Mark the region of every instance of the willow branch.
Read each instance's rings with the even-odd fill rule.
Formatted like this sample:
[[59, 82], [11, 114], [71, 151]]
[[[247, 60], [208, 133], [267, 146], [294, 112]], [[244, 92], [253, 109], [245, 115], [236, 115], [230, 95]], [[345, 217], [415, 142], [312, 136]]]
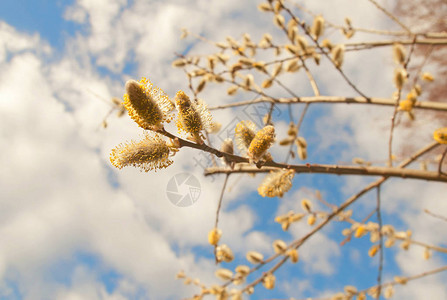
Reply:
[[[286, 104], [309, 103], [329, 103], [364, 104], [370, 104], [386, 106], [395, 106], [395, 100], [386, 98], [375, 98], [353, 97], [331, 96], [311, 96], [309, 97], [301, 97], [279, 98], [263, 97], [253, 100], [249, 100], [211, 107], [208, 109], [213, 110], [222, 109], [232, 107], [244, 106], [258, 103], [269, 102], [273, 102], [276, 104]], [[447, 103], [440, 102], [418, 101], [414, 105], [413, 109], [419, 109], [439, 111], [447, 111]]]
[[431, 181], [447, 182], [447, 175], [432, 171], [427, 171], [411, 169], [404, 169], [392, 167], [360, 166], [345, 166], [337, 165], [315, 164], [309, 164], [291, 165], [272, 162], [267, 162], [261, 169], [251, 166], [244, 165], [236, 166], [233, 170], [217, 167], [213, 167], [205, 169], [205, 176], [217, 174], [246, 173], [254, 174], [257, 173], [266, 173], [280, 169], [289, 169], [293, 170], [297, 173], [312, 173], [325, 174], [348, 175], [377, 176], [400, 177], [400, 178], [417, 179]]
[[[257, 167], [245, 166], [237, 166], [233, 169], [213, 168], [209, 168], [205, 169], [205, 176], [216, 174], [247, 173], [263, 173], [280, 169], [289, 169], [293, 170], [297, 173], [321, 173], [326, 174], [349, 175], [378, 176], [384, 176], [405, 178], [420, 179], [430, 181], [447, 182], [447, 175], [442, 173], [420, 170], [380, 167], [352, 166], [345, 166], [317, 164], [293, 165], [278, 163], [271, 161], [265, 163], [261, 170]], [[249, 163], [248, 158], [226, 153], [210, 147], [205, 144], [198, 144], [179, 138], [163, 129], [157, 132], [170, 138], [177, 141], [179, 147], [188, 147], [204, 151], [215, 155], [218, 157], [224, 157], [229, 161], [236, 163]], [[435, 142], [429, 145], [435, 147], [440, 144]]]
[[417, 245], [422, 247], [430, 249], [437, 252], [447, 254], [447, 248], [442, 247], [428, 244], [426, 243], [410, 239], [407, 240], [406, 238], [396, 237], [396, 239], [404, 241], [406, 241], [406, 240], [411, 244]]
[[369, 49], [377, 47], [391, 46], [397, 43], [405, 45], [409, 45], [413, 44], [418, 45], [426, 45], [443, 46], [447, 45], [447, 38], [418, 38], [415, 43], [413, 41], [413, 39], [389, 40], [376, 41], [362, 42], [348, 43], [344, 44], [347, 50], [356, 50]]

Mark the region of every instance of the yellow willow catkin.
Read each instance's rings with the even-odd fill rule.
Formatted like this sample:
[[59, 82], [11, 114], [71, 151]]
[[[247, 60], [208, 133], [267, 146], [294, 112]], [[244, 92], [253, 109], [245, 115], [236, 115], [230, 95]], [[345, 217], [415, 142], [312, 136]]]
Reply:
[[394, 78], [394, 82], [397, 89], [401, 90], [407, 78], [407, 72], [403, 69], [396, 69], [395, 71]]
[[280, 28], [284, 28], [285, 22], [285, 17], [280, 14], [275, 14], [274, 19], [274, 24]]
[[230, 95], [235, 95], [237, 92], [239, 88], [239, 86], [233, 85], [235, 86], [230, 86], [227, 90], [227, 94]]
[[426, 81], [430, 81], [430, 82], [434, 81], [434, 79], [433, 74], [432, 76], [429, 72], [425, 72], [421, 75], [421, 79]]
[[215, 134], [219, 132], [222, 126], [222, 124], [218, 122], [211, 122], [209, 127], [206, 131], [211, 134]]
[[308, 225], [310, 225], [311, 226], [315, 224], [316, 220], [316, 216], [314, 214], [310, 214], [308, 217], [307, 221]]
[[414, 102], [408, 99], [404, 99], [406, 100], [401, 100], [399, 103], [399, 110], [403, 111], [407, 111], [408, 112], [412, 111], [414, 104]]
[[273, 171], [268, 175], [266, 177], [258, 188], [258, 193], [263, 197], [275, 197], [277, 196], [282, 197], [292, 186], [292, 180], [295, 174], [293, 170], [281, 170], [277, 171]]
[[258, 264], [262, 262], [264, 257], [261, 253], [254, 251], [250, 251], [246, 253], [246, 258], [250, 263], [254, 264]]
[[243, 276], [247, 276], [250, 272], [250, 267], [246, 265], [238, 265], [235, 269], [236, 272]]
[[343, 44], [339, 44], [334, 47], [331, 52], [332, 56], [332, 59], [334, 63], [337, 68], [340, 68], [343, 63], [344, 57], [345, 47]]
[[263, 284], [266, 289], [273, 289], [275, 287], [275, 283], [276, 279], [274, 275], [270, 273], [269, 273], [264, 277], [263, 282]]
[[210, 245], [217, 245], [222, 234], [222, 232], [221, 230], [217, 228], [213, 228], [208, 234], [208, 241]]
[[211, 121], [211, 117], [204, 103], [193, 103], [187, 95], [182, 91], [178, 91], [175, 98], [176, 107], [178, 111], [178, 117], [177, 126], [179, 130], [182, 130], [190, 134], [197, 143], [202, 144], [203, 142], [200, 133], [201, 131], [210, 127]]
[[165, 168], [172, 164], [172, 162], [169, 158], [170, 148], [164, 140], [157, 134], [152, 132], [150, 133], [146, 133], [143, 139], [137, 142], [133, 141], [119, 145], [112, 150], [110, 154], [110, 162], [116, 167], [120, 169], [126, 166], [131, 166], [138, 167], [143, 171], [147, 172], [151, 170]]
[[216, 247], [216, 257], [217, 261], [222, 262], [220, 261], [230, 262], [234, 259], [234, 255], [232, 251], [226, 244], [223, 244]]
[[323, 34], [324, 30], [324, 19], [322, 16], [318, 16], [314, 18], [313, 24], [311, 30], [311, 34], [313, 35], [315, 39], [317, 39]]
[[379, 245], [374, 245], [369, 249], [368, 254], [370, 257], [374, 257], [377, 253], [379, 251], [380, 247]]
[[169, 112], [173, 109], [173, 107], [168, 97], [161, 89], [154, 87], [148, 79], [142, 78], [139, 82], [132, 80], [126, 81], [126, 93], [124, 96], [124, 105], [127, 110], [129, 115], [138, 125], [144, 129], [149, 129], [153, 130], [162, 129], [164, 121], [171, 121], [168, 117]]
[[235, 140], [237, 148], [243, 153], [246, 153], [249, 147], [251, 142], [255, 136], [256, 134], [256, 127], [254, 123], [250, 121], [241, 121], [236, 125], [235, 130]]
[[280, 240], [275, 240], [273, 243], [273, 248], [275, 252], [275, 253], [280, 254], [284, 253], [287, 249], [287, 245], [284, 241]]
[[255, 136], [251, 142], [247, 152], [249, 158], [251, 162], [257, 163], [264, 155], [274, 142], [275, 138], [275, 130], [272, 125], [268, 125], [263, 128], [257, 132]]
[[355, 238], [359, 238], [366, 234], [367, 232], [366, 227], [364, 225], [360, 225], [355, 232], [354, 236]]
[[229, 269], [221, 268], [222, 269], [218, 269], [215, 273], [216, 277], [224, 281], [230, 280], [232, 278], [233, 274], [234, 273], [230, 270]]
[[349, 295], [351, 296], [357, 294], [358, 292], [357, 288], [354, 286], [349, 285], [344, 287], [344, 291]]
[[292, 263], [297, 263], [299, 260], [299, 255], [297, 250], [295, 249], [291, 249], [287, 252], [287, 256], [289, 256]]
[[295, 59], [288, 62], [285, 67], [286, 72], [295, 72], [299, 70], [301, 66], [298, 59]]
[[308, 46], [307, 40], [302, 36], [297, 36], [296, 39], [296, 41], [301, 51], [302, 50], [304, 53], [307, 50]]
[[405, 50], [402, 44], [395, 43], [393, 47], [393, 56], [396, 63], [399, 64], [403, 65], [405, 63], [405, 59], [406, 53], [405, 55]]
[[312, 208], [310, 200], [306, 199], [302, 199], [301, 204], [301, 205], [303, 209], [304, 210], [310, 213], [311, 211], [311, 206]]
[[438, 143], [443, 144], [447, 144], [447, 127], [443, 127], [445, 128], [440, 128], [434, 131], [433, 136], [433, 137]]

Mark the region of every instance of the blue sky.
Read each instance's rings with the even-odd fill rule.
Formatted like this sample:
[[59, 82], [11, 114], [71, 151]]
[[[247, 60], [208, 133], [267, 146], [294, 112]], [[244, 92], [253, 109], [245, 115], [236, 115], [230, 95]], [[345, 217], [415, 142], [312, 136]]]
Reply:
[[65, 40], [70, 36], [74, 35], [75, 32], [82, 28], [75, 23], [66, 21], [63, 16], [65, 9], [75, 1], [50, 1], [46, 0], [42, 1], [23, 1], [25, 0], [15, 1], [6, 0], [2, 2], [2, 10], [0, 14], [2, 20], [13, 26], [20, 31], [32, 34], [37, 33], [46, 41], [54, 47], [58, 49], [63, 49]]
[[[182, 71], [170, 67], [176, 53], [209, 54], [216, 49], [191, 37], [179, 40], [182, 27], [216, 41], [223, 41], [228, 34], [238, 39], [247, 31], [258, 41], [266, 30], [281, 42], [285, 40], [272, 23], [272, 15], [259, 13], [255, 7], [260, 1], [128, 1], [124, 0], [22, 1], [3, 0], [0, 6], [0, 143], [2, 149], [0, 183], [2, 209], [0, 213], [0, 299], [177, 299], [191, 296], [199, 291], [174, 278], [179, 270], [209, 285], [220, 282], [213, 274], [216, 270], [211, 247], [207, 244], [207, 232], [213, 228], [216, 205], [224, 176], [204, 177], [202, 168], [196, 161], [204, 158], [194, 149], [182, 149], [174, 158], [175, 163], [163, 171], [144, 173], [132, 168], [115, 169], [108, 160], [110, 149], [123, 142], [140, 137], [143, 132], [126, 116], [118, 118], [114, 112], [107, 118], [108, 128], [99, 127], [109, 110], [112, 97], [122, 98], [125, 81], [146, 76], [172, 98], [179, 89], [189, 92], [187, 79]], [[222, 241], [233, 249], [236, 259], [222, 267], [233, 269], [240, 264], [247, 264], [245, 252], [256, 249], [268, 257], [273, 253], [272, 242], [278, 238], [290, 242], [306, 234], [312, 228], [303, 221], [284, 232], [274, 218], [291, 210], [301, 212], [301, 199], [308, 198], [318, 210], [323, 208], [314, 195], [317, 189], [329, 203], [340, 204], [374, 179], [311, 174], [295, 175], [293, 188], [282, 198], [261, 198], [256, 190], [263, 177], [231, 176], [220, 218]], [[250, 299], [284, 299], [328, 296], [342, 291], [345, 285], [354, 285], [361, 289], [376, 284], [378, 258], [369, 258], [367, 253], [372, 244], [367, 237], [356, 239], [341, 247], [342, 231], [349, 224], [335, 222], [314, 236], [300, 251], [300, 263], [284, 265], [277, 273], [277, 287], [271, 291], [258, 286]], [[387, 144], [383, 129], [389, 124], [390, 109], [382, 108], [372, 111], [369, 107], [313, 105], [306, 116], [301, 132], [309, 143], [309, 163], [349, 163], [354, 156], [383, 163]], [[384, 222], [395, 225], [398, 231], [413, 230], [415, 239], [445, 247], [446, 226], [422, 212], [426, 208], [447, 216], [446, 187], [435, 183], [393, 180], [382, 188]], [[393, 91], [392, 77], [393, 65], [390, 49], [382, 49], [375, 53], [352, 53], [346, 59], [346, 73], [353, 77], [360, 88], [372, 96], [389, 97]], [[348, 14], [361, 27], [397, 29], [367, 1], [338, 0], [329, 4], [324, 1], [303, 1], [308, 8], [341, 25]], [[413, 246], [406, 252], [395, 246], [385, 252], [384, 280], [390, 280], [396, 274], [413, 275], [446, 264], [446, 257], [438, 254], [426, 262], [422, 257], [424, 248]], [[183, 209], [170, 204], [165, 192], [167, 182], [175, 175], [186, 171], [197, 177], [202, 187], [201, 196], [194, 205]], [[396, 288], [396, 299], [421, 299], [428, 292], [433, 300], [447, 298], [446, 275], [426, 278], [403, 289]], [[352, 92], [329, 67], [328, 61], [311, 68], [324, 94], [350, 96]], [[238, 93], [234, 98], [226, 95], [227, 86], [210, 85], [201, 96], [211, 106], [228, 102], [251, 99], [253, 95]], [[246, 119], [255, 107], [213, 111], [213, 117], [225, 127], [236, 118]], [[311, 96], [312, 91], [303, 72], [285, 78], [284, 82], [300, 95]], [[373, 190], [353, 206], [355, 219], [360, 220], [374, 208], [375, 194]], [[273, 116], [279, 139], [283, 138], [289, 121], [287, 106], [280, 106]], [[421, 117], [415, 145], [420, 146], [430, 139], [426, 134], [436, 125]], [[404, 128], [396, 132], [396, 149], [404, 144], [408, 131]], [[280, 161], [286, 154], [284, 149], [275, 144], [271, 154]], [[336, 42], [347, 42], [333, 29], [326, 36]], [[301, 108], [293, 107], [294, 120], [298, 119]], [[357, 34], [353, 41], [374, 38]], [[283, 96], [281, 89], [272, 89], [274, 95]], [[210, 140], [217, 144], [221, 136], [216, 134]], [[247, 278], [249, 282], [257, 278], [258, 273]]]

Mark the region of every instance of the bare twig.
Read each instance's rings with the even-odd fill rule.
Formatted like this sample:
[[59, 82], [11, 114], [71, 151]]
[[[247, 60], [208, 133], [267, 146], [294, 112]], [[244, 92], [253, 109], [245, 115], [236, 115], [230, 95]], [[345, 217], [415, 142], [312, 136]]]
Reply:
[[[299, 134], [300, 129], [305, 116], [310, 105], [310, 103], [306, 103], [306, 104], [301, 113], [300, 118], [297, 124], [296, 131], [294, 138], [296, 138]], [[287, 163], [290, 157], [290, 155], [295, 144], [293, 143], [292, 142], [290, 146], [285, 160], [284, 163]]]
[[380, 5], [374, 0], [368, 0], [373, 4], [386, 15], [391, 19], [401, 26], [408, 34], [412, 34], [411, 30], [392, 14], [385, 9], [385, 8]]
[[[227, 174], [225, 177], [224, 182], [219, 199], [218, 204], [216, 211], [215, 223], [214, 228], [218, 228], [219, 216], [223, 198], [226, 187], [230, 174]], [[217, 245], [218, 244], [214, 245], [214, 252], [216, 263], [217, 264], [218, 262], [216, 254], [217, 246]]]
[[434, 217], [447, 222], [447, 217], [432, 213], [432, 212], [427, 209], [425, 209], [424, 212]]
[[218, 206], [216, 212], [215, 224], [215, 228], [218, 228], [219, 214], [221, 207], [223, 197], [224, 193], [230, 174], [227, 174], [225, 177], [224, 183], [221, 192], [220, 197], [218, 202]]
[[432, 52], [434, 47], [432, 46], [430, 46], [425, 55], [424, 58], [423, 62], [419, 65], [415, 73], [416, 75], [413, 79], [413, 87], [416, 84], [419, 78], [418, 74], [420, 73], [423, 67], [424, 67], [428, 60]]
[[[307, 66], [304, 60], [300, 57], [301, 62], [306, 74], [308, 78], [314, 93], [316, 97], [320, 96], [320, 91], [314, 77]], [[299, 120], [296, 127], [296, 132], [293, 137], [296, 138], [299, 134], [300, 129], [305, 116], [308, 110], [310, 103], [306, 103], [305, 107], [304, 108], [301, 113]], [[292, 152], [293, 146], [294, 148], [294, 143], [291, 143], [290, 147], [285, 160], [285, 163], [287, 163], [289, 159]]]

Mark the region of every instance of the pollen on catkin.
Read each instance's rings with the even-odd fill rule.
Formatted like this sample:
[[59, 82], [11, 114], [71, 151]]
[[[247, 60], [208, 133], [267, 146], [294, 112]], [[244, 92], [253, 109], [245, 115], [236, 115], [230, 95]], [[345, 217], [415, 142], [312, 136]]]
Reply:
[[131, 141], [127, 143], [120, 144], [111, 151], [110, 158], [111, 163], [116, 167], [120, 169], [126, 166], [132, 166], [137, 167], [146, 172], [155, 169], [155, 170], [168, 167], [174, 162], [168, 158], [171, 152], [170, 148], [167, 144], [158, 134], [151, 132], [146, 132], [142, 141]]
[[401, 100], [399, 103], [399, 107], [398, 109], [402, 111], [406, 111], [409, 112], [413, 110], [414, 102], [408, 99], [404, 99], [406, 100]]
[[379, 245], [374, 245], [369, 249], [368, 254], [370, 257], [374, 257], [377, 253], [379, 251], [380, 247]]
[[275, 138], [275, 130], [272, 125], [268, 125], [258, 131], [248, 147], [247, 154], [251, 162], [257, 163], [264, 155], [274, 142]]
[[366, 234], [367, 232], [366, 227], [363, 225], [359, 225], [361, 226], [358, 226], [355, 232], [354, 236], [355, 238], [359, 238]]
[[295, 172], [292, 170], [281, 170], [277, 171], [273, 171], [268, 175], [265, 178], [261, 184], [258, 188], [258, 193], [263, 197], [275, 197], [277, 196], [282, 197], [292, 186], [292, 180], [294, 176]]
[[197, 143], [203, 144], [200, 132], [205, 129], [209, 128], [212, 121], [211, 116], [204, 102], [199, 101], [196, 103], [190, 100], [190, 99], [183, 91], [179, 91], [176, 95], [175, 100], [175, 104], [178, 111], [178, 118], [177, 125], [178, 129], [190, 134]]
[[163, 122], [170, 122], [169, 114], [172, 110], [173, 106], [168, 97], [163, 90], [153, 86], [149, 80], [143, 77], [139, 82], [132, 80], [127, 81], [125, 86], [126, 92], [124, 95], [124, 105], [127, 110], [129, 115], [138, 125], [144, 129], [157, 130], [163, 128]]
[[249, 147], [251, 142], [255, 136], [256, 134], [256, 126], [253, 122], [249, 121], [241, 121], [236, 125], [235, 130], [235, 140], [237, 148], [243, 153], [246, 153]]

